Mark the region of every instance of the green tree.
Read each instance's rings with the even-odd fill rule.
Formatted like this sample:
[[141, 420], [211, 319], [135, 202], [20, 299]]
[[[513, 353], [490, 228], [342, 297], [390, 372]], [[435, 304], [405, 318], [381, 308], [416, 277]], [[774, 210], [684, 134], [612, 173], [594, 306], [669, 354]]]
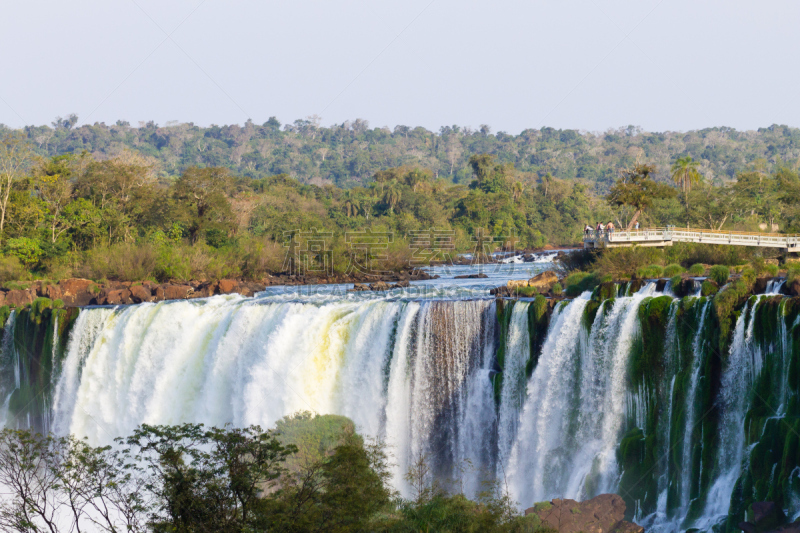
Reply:
[[4, 136], [0, 142], [0, 242], [2, 242], [9, 206], [9, 199], [15, 182], [23, 178], [34, 158], [34, 153], [24, 136], [19, 133], [12, 133]]
[[151, 522], [155, 531], [174, 532], [195, 532], [242, 531], [255, 520], [261, 492], [273, 490], [278, 480], [285, 471], [282, 465], [286, 458], [297, 449], [292, 446], [283, 446], [272, 433], [263, 431], [257, 426], [241, 429], [205, 429], [199, 424], [186, 424], [179, 426], [155, 426], [143, 425], [130, 436], [120, 441], [133, 449], [137, 459], [153, 481], [147, 487], [157, 505], [152, 509]]
[[231, 179], [228, 170], [220, 167], [204, 168], [191, 167], [185, 171], [175, 183], [174, 196], [186, 210], [187, 226], [191, 242], [195, 243], [206, 230], [213, 228], [220, 228], [229, 229], [231, 224], [232, 216], [230, 203], [226, 195]]
[[515, 181], [512, 188], [512, 195], [514, 202], [519, 202], [520, 199], [525, 190], [524, 184], [519, 181]]
[[46, 207], [50, 242], [54, 244], [60, 236], [70, 229], [70, 221], [63, 216], [63, 210], [72, 199], [73, 184], [72, 179], [74, 166], [79, 159], [71, 155], [54, 156], [48, 160], [42, 161], [36, 172], [35, 188], [38, 195]]
[[16, 257], [24, 264], [29, 267], [37, 263], [43, 254], [39, 241], [25, 237], [14, 238], [8, 239], [5, 245], [5, 253]]
[[800, 176], [797, 171], [783, 167], [777, 171], [776, 176], [778, 183], [777, 188], [780, 192], [779, 200], [783, 208], [783, 212], [787, 225], [786, 231], [800, 232]]
[[[779, 190], [780, 181], [764, 172], [757, 170], [739, 174], [733, 188], [736, 195], [736, 200], [740, 209], [752, 216], [756, 215], [766, 221], [771, 228], [782, 207], [780, 200], [786, 193]], [[789, 181], [784, 179], [785, 184], [789, 185]]]
[[656, 172], [656, 166], [638, 163], [630, 169], [623, 171], [606, 197], [610, 205], [617, 207], [629, 206], [634, 209], [634, 213], [626, 229], [631, 229], [644, 210], [650, 207], [655, 199], [667, 198], [675, 194], [674, 189], [654, 181], [651, 176]]
[[503, 164], [496, 164], [494, 156], [489, 154], [471, 155], [469, 162], [476, 179], [474, 187], [488, 193], [508, 192], [510, 188], [510, 182], [514, 172], [513, 164], [501, 165]]

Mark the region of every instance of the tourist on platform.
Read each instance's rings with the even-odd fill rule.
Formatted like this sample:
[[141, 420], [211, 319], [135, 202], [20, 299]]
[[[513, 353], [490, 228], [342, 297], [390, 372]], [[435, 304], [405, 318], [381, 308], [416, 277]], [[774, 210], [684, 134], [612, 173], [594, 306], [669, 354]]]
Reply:
[[590, 236], [590, 235], [592, 231], [592, 227], [587, 223], [585, 224], [584, 233], [586, 237]]
[[596, 229], [598, 238], [601, 237], [602, 234], [605, 228], [605, 227], [602, 222], [598, 222]]
[[640, 227], [640, 225], [638, 221], [635, 224], [634, 229], [638, 230]]
[[606, 226], [606, 231], [609, 236], [614, 233], [613, 232], [615, 228], [613, 222], [609, 221]]

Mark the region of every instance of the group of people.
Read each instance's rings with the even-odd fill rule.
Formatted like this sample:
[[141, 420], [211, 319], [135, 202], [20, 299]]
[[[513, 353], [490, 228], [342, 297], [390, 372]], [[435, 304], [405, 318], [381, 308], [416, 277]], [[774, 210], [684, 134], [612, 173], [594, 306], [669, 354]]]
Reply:
[[[585, 225], [584, 232], [587, 237], [595, 230], [597, 238], [605, 232], [608, 235], [614, 234], [613, 233], [616, 228], [611, 220], [605, 224], [598, 222], [596, 228], [592, 228], [587, 222]], [[638, 230], [640, 226], [638, 220], [634, 225], [632, 229]]]

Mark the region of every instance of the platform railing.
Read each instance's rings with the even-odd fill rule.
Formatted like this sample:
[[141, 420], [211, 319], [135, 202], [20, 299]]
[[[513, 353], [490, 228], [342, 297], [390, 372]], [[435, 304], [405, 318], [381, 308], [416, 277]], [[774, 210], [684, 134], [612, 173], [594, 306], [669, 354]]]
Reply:
[[737, 231], [725, 231], [690, 228], [686, 229], [670, 226], [627, 230], [627, 229], [598, 232], [596, 229], [584, 234], [584, 242], [588, 243], [619, 244], [643, 242], [687, 242], [749, 246], [773, 247], [784, 248], [794, 251], [800, 251], [800, 234], [761, 233]]

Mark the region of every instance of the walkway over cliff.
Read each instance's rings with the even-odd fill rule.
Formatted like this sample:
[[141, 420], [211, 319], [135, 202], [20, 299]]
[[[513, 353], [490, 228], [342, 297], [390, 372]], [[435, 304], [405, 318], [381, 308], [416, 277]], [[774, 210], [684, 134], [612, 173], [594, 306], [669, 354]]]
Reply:
[[800, 252], [800, 234], [757, 233], [734, 231], [719, 231], [691, 228], [686, 229], [671, 226], [660, 228], [646, 228], [635, 230], [615, 230], [611, 233], [592, 231], [584, 235], [584, 248], [606, 248], [631, 246], [635, 244], [641, 246], [671, 246], [673, 242], [686, 242], [779, 248], [789, 252]]

